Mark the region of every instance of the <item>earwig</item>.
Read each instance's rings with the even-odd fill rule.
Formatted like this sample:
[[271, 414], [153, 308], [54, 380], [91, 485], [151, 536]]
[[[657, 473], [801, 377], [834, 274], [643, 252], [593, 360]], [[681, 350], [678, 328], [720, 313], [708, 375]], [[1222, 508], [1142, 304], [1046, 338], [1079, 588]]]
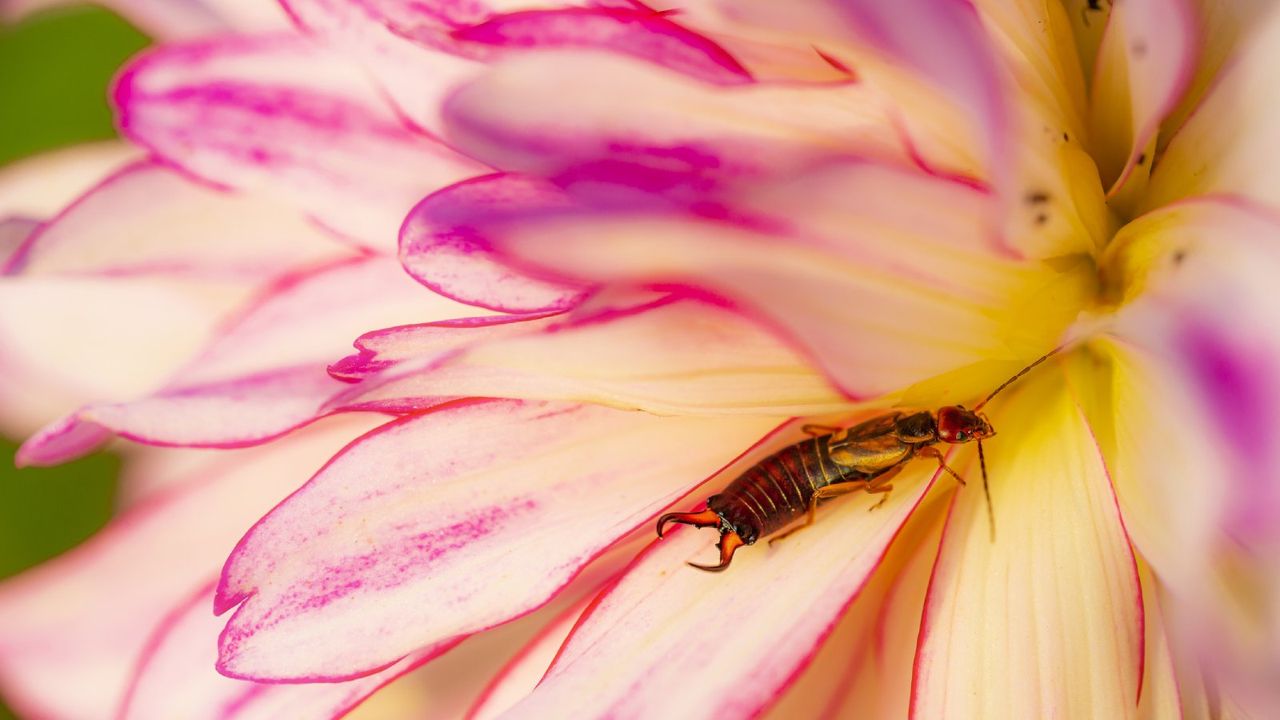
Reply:
[[966, 481], [947, 465], [943, 454], [936, 446], [940, 443], [961, 444], [976, 441], [992, 540], [996, 534], [982, 441], [997, 434], [981, 409], [1001, 391], [1061, 350], [1061, 346], [1043, 355], [1001, 384], [972, 410], [954, 404], [935, 411], [895, 412], [875, 417], [846, 429], [811, 425], [802, 426], [809, 438], [772, 454], [741, 474], [720, 493], [709, 497], [703, 511], [664, 514], [657, 521], [657, 533], [660, 539], [668, 522], [719, 529], [719, 565], [688, 564], [696, 568], [714, 572], [725, 571], [739, 547], [750, 545], [807, 515], [804, 523], [770, 540], [775, 542], [814, 523], [817, 506], [823, 500], [859, 490], [884, 496], [874, 508], [883, 504], [892, 488], [891, 479], [916, 457], [929, 457], [963, 486]]

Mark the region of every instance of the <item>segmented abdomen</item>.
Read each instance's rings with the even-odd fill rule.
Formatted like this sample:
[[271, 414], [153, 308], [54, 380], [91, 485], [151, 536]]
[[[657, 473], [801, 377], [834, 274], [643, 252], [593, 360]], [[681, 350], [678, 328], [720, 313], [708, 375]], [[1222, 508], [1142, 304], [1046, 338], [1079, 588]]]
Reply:
[[730, 525], [747, 545], [772, 533], [807, 513], [811, 499], [817, 489], [837, 483], [867, 480], [875, 475], [833, 463], [828, 450], [829, 435], [809, 439], [788, 447], [766, 458], [742, 474], [720, 493], [709, 498], [706, 505]]

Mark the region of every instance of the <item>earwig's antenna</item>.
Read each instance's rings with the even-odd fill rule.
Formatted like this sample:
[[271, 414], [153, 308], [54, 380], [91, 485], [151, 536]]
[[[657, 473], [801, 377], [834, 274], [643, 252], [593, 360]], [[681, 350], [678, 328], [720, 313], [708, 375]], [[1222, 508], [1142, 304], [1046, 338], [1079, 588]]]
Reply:
[[1025, 367], [999, 386], [974, 408], [975, 411], [979, 410], [1000, 392], [1011, 384], [1048, 359], [1062, 350], [1064, 346], [1060, 346], [1050, 351]]
[[982, 442], [979, 440], [977, 444], [981, 470], [983, 481], [983, 487], [987, 505], [990, 531], [990, 541], [995, 542], [995, 525], [993, 507], [989, 490], [989, 485]]

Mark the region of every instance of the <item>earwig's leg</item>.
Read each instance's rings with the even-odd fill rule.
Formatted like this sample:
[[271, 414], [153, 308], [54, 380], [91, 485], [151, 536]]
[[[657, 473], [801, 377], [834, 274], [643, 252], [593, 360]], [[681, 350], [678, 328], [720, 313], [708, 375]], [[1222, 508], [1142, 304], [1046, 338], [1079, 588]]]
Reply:
[[880, 501], [868, 509], [868, 511], [873, 511], [881, 507], [889, 499], [889, 494], [893, 488], [891, 481], [902, 467], [900, 464], [898, 467], [873, 479], [866, 485], [865, 490], [868, 494], [884, 494]]
[[855, 491], [863, 487], [862, 483], [843, 483], [836, 485], [826, 486], [815, 491], [810, 501], [805, 522], [792, 528], [781, 534], [775, 536], [769, 540], [770, 546], [793, 534], [810, 526], [815, 522], [817, 505], [820, 500], [835, 497]]
[[657, 522], [657, 536], [662, 539], [665, 526], [670, 522], [674, 522], [694, 526], [699, 528], [710, 527], [720, 528], [722, 522], [720, 516], [710, 509], [695, 513], [668, 513], [661, 516]]
[[878, 509], [886, 503], [893, 488], [892, 484], [885, 484], [876, 486], [868, 486], [866, 490], [867, 494], [873, 494], [882, 493], [883, 497], [874, 505], [867, 510], [873, 511]]
[[720, 572], [726, 569], [729, 565], [736, 550], [745, 544], [737, 533], [732, 531], [722, 534], [718, 547], [720, 551], [720, 561], [719, 565], [713, 566], [702, 565], [690, 562], [688, 564], [693, 567], [702, 570], [710, 572]]
[[806, 424], [801, 427], [802, 431], [811, 436], [817, 436], [833, 434], [842, 430], [842, 428], [824, 425]]
[[917, 455], [927, 455], [937, 460], [940, 468], [951, 475], [962, 486], [966, 485], [965, 480], [957, 473], [946, 464], [942, 453], [935, 448], [931, 447], [925, 447], [917, 450]]

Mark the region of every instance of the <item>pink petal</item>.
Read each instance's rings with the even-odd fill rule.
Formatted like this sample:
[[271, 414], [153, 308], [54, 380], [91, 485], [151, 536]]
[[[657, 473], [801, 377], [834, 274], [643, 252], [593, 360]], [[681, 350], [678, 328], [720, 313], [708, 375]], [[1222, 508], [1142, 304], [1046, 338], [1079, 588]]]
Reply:
[[[286, 20], [279, 7], [256, 0], [138, 0], [98, 0], [100, 4], [123, 16], [153, 37], [168, 39], [223, 33], [234, 30], [245, 31], [281, 29], [287, 25]], [[8, 0], [0, 9], [0, 17], [13, 22], [30, 13], [52, 7], [79, 4], [70, 0]]]
[[40, 227], [41, 223], [36, 219], [20, 216], [8, 216], [0, 219], [0, 275], [9, 266], [15, 264], [14, 259], [32, 234]]
[[76, 413], [73, 425], [62, 419], [25, 443], [19, 453], [20, 463], [47, 464], [63, 461], [87, 450], [74, 424], [93, 424], [142, 443], [210, 447], [236, 447], [266, 441], [323, 415], [320, 407], [330, 398], [347, 390], [347, 386], [328, 376], [324, 369], [331, 358], [340, 356], [352, 337], [367, 327], [457, 314], [461, 306], [421, 290], [390, 257], [369, 257], [342, 262], [282, 280], [223, 330], [196, 360], [175, 376], [161, 391], [129, 402], [86, 406]]
[[49, 222], [26, 246], [18, 262], [10, 262], [10, 269], [29, 274], [100, 274], [113, 276], [143, 274], [251, 281], [266, 279], [292, 269], [350, 256], [353, 252], [291, 210], [247, 196], [221, 192], [196, 183], [152, 160], [131, 165], [105, 179]]
[[761, 414], [780, 416], [846, 413], [851, 405], [799, 355], [756, 325], [727, 310], [700, 302], [666, 300], [598, 316], [558, 316], [541, 321], [505, 326], [501, 335], [486, 327], [480, 339], [444, 357], [433, 350], [416, 359], [401, 362], [364, 381], [340, 400], [345, 404], [458, 395], [567, 400], [646, 410], [659, 414], [726, 415]]
[[481, 23], [454, 31], [451, 37], [462, 42], [492, 45], [501, 48], [531, 48], [594, 47], [634, 56], [709, 82], [731, 84], [750, 82], [750, 75], [734, 57], [710, 40], [674, 22], [668, 17], [646, 9], [597, 7], [523, 11], [494, 16]]
[[475, 318], [469, 318], [395, 327], [371, 332], [359, 337], [354, 344], [359, 353], [344, 358], [328, 367], [329, 375], [339, 379], [354, 382], [410, 360], [435, 364], [462, 347], [482, 342], [488, 342], [513, 334], [522, 334], [546, 328], [554, 315], [503, 315]]
[[162, 278], [54, 277], [17, 277], [5, 277], [0, 284], [0, 400], [4, 428], [14, 436], [22, 436], [87, 402], [116, 401], [155, 390], [178, 366], [189, 361], [214, 332], [218, 323], [245, 297], [245, 287]]
[[1280, 145], [1280, 115], [1274, 103], [1267, 102], [1276, 83], [1277, 51], [1280, 34], [1280, 16], [1263, 3], [1214, 4], [1215, 20], [1225, 27], [1214, 26], [1209, 49], [1217, 54], [1223, 70], [1213, 80], [1198, 106], [1169, 142], [1165, 152], [1157, 158], [1142, 209], [1153, 210], [1178, 199], [1203, 194], [1239, 195], [1267, 205], [1273, 209], [1280, 208], [1280, 194], [1274, 158]]
[[863, 85], [756, 84], [736, 86], [709, 85], [633, 59], [604, 53], [567, 50], [529, 55], [495, 65], [492, 70], [453, 93], [445, 102], [446, 138], [469, 155], [506, 169], [553, 177], [595, 162], [598, 173], [609, 169], [637, 176], [700, 178], [704, 184], [719, 179], [768, 174], [783, 174], [815, 159], [833, 154], [865, 155], [908, 161], [909, 154], [876, 89]]
[[[482, 62], [429, 47], [410, 38], [411, 32], [392, 21], [384, 7], [386, 3], [352, 3], [341, 0], [280, 0], [300, 29], [328, 46], [346, 54], [367, 69], [399, 109], [419, 127], [438, 134], [443, 126], [440, 117], [440, 103], [454, 86], [473, 77], [486, 68]], [[437, 43], [448, 43], [439, 15], [434, 14], [419, 17], [417, 27], [425, 24], [433, 27]], [[469, 4], [455, 3], [452, 8], [464, 8]], [[471, 22], [484, 19], [476, 16]]]
[[1093, 156], [1097, 159], [1104, 183], [1109, 183], [1112, 195], [1136, 173], [1144, 180], [1150, 169], [1155, 150], [1154, 142], [1161, 123], [1176, 106], [1189, 85], [1195, 70], [1198, 51], [1194, 13], [1188, 0], [1136, 0], [1114, 6], [1098, 54], [1090, 104], [1095, 145]]
[[1040, 381], [1028, 380], [1015, 395], [992, 406], [992, 423], [1004, 431], [986, 447], [996, 528], [995, 541], [990, 538], [982, 493], [959, 492], [951, 510], [928, 594], [917, 649], [911, 708], [912, 717], [1132, 717], [1143, 681], [1143, 602], [1136, 563], [1101, 454], [1082, 413], [1050, 367]]
[[897, 533], [932, 484], [922, 466], [903, 475], [887, 504], [873, 514], [866, 511], [877, 500], [862, 494], [833, 503], [814, 526], [778, 545], [743, 548], [724, 574], [709, 574], [684, 566], [685, 560], [705, 560], [713, 534], [680, 529], [641, 556], [619, 583], [601, 597], [576, 628], [538, 688], [510, 712], [516, 717], [611, 716], [751, 717], [763, 711], [794, 681], [881, 561]]
[[[256, 679], [343, 679], [368, 674], [417, 649], [507, 621], [545, 603], [596, 554], [721, 467], [777, 422], [766, 419], [665, 418], [585, 406], [511, 402], [474, 402], [388, 424], [352, 444], [297, 493], [262, 520], [243, 540], [228, 562], [216, 595], [219, 612], [239, 605], [221, 639], [220, 671], [231, 676]], [[518, 437], [517, 443], [488, 444], [488, 437]]]
[[271, 720], [284, 717], [309, 718], [340, 718], [380, 688], [448, 648], [440, 647], [416, 653], [377, 673], [344, 683], [292, 684], [261, 684], [224, 677], [213, 670], [217, 655], [216, 640], [223, 623], [209, 611], [214, 585], [210, 582], [167, 614], [150, 638], [132, 679], [127, 697], [118, 716], [119, 720], [161, 720], [169, 718], [224, 720]]
[[423, 194], [482, 170], [479, 166], [408, 128], [355, 67], [305, 39], [289, 36], [227, 38], [152, 50], [133, 62], [116, 83], [115, 99], [123, 132], [163, 158], [202, 178], [292, 202], [329, 226], [376, 248], [389, 248], [402, 219]]
[[172, 487], [137, 505], [80, 548], [0, 585], [0, 682], [9, 700], [31, 717], [97, 718], [106, 716], [121, 703], [132, 663], [139, 657], [149, 634], [165, 613], [217, 571], [218, 565], [247, 526], [288, 492], [344, 442], [371, 426], [367, 420], [330, 421], [268, 447], [223, 455], [217, 461], [197, 467], [190, 478], [164, 478]]
[[23, 216], [43, 220], [55, 214], [108, 176], [141, 156], [140, 150], [118, 140], [78, 145], [64, 150], [45, 153], [10, 164], [0, 169], [0, 216]]
[[514, 175], [491, 175], [459, 183], [428, 197], [414, 209], [400, 231], [400, 256], [408, 273], [434, 291], [461, 302], [504, 312], [543, 312], [567, 309], [581, 301], [586, 291], [578, 286], [547, 282], [529, 277], [507, 267], [494, 257], [488, 241], [467, 223], [476, 214], [503, 215], [560, 210], [570, 202], [562, 193], [544, 183]]
[[[874, 61], [858, 68], [885, 85], [904, 110], [903, 121], [916, 142], [929, 140], [931, 117], [915, 117], [914, 105], [924, 102], [936, 112], [939, 108], [920, 96], [922, 90], [945, 99], [956, 117], [947, 119], [945, 131], [954, 139], [958, 134], [971, 138], [979, 168], [965, 168], [967, 175], [976, 170], [1003, 189], [1011, 178], [1013, 155], [1008, 151], [1012, 125], [1003, 72], [991, 36], [969, 0], [902, 0], [890, 4], [879, 0], [827, 0], [815, 3], [781, 4], [767, 0], [745, 0], [735, 4], [734, 13], [745, 24], [777, 31], [790, 32], [839, 50], [837, 57], [846, 53], [864, 57], [870, 50]], [[904, 68], [912, 71], [909, 78], [902, 78]]]

